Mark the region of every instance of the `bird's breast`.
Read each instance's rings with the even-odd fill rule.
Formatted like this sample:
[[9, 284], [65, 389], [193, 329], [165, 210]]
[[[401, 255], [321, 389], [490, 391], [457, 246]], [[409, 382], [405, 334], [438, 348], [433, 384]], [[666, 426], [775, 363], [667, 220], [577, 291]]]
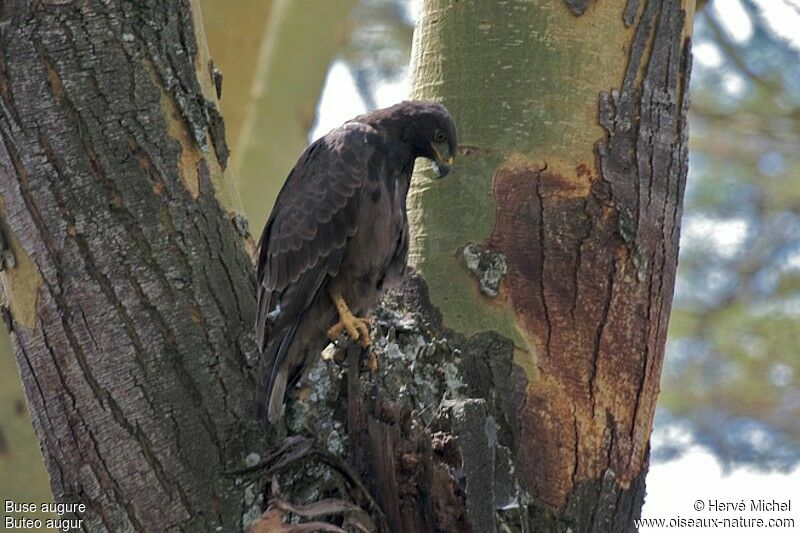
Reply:
[[401, 182], [382, 179], [369, 182], [362, 194], [357, 233], [348, 244], [344, 262], [339, 275], [348, 277], [343, 285], [350, 288], [350, 299], [360, 312], [366, 313], [379, 302], [383, 289], [401, 278], [405, 268], [408, 249], [408, 229], [405, 200], [406, 187]]
[[390, 186], [386, 183], [379, 182], [371, 185], [362, 200], [362, 208], [357, 233], [354, 239], [355, 252], [362, 254], [363, 264], [371, 269], [386, 269], [388, 262], [397, 254], [398, 239], [408, 231], [405, 201], [405, 195], [400, 193], [397, 186]]

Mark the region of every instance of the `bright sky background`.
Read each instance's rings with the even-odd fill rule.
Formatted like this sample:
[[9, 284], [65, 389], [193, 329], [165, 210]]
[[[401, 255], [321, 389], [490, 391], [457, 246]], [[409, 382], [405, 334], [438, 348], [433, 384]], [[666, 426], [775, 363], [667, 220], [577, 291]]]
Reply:
[[[755, 518], [794, 518], [796, 528], [776, 531], [800, 531], [800, 467], [789, 473], [759, 473], [742, 467], [725, 473], [712, 455], [697, 446], [676, 461], [652, 464], [647, 481], [647, 495], [642, 517], [651, 518], [730, 518], [734, 517]], [[310, 136], [312, 140], [366, 110], [347, 67], [337, 60], [330, 68], [318, 112], [317, 122]], [[687, 218], [684, 228], [684, 235], [708, 241], [714, 246], [735, 251], [735, 247], [745, 241], [747, 224], [740, 220], [715, 220], [704, 217]], [[800, 50], [800, 0], [753, 0], [765, 12], [772, 29]], [[792, 513], [714, 513], [707, 510], [696, 512], [693, 507], [696, 500], [703, 500], [706, 505], [710, 499], [738, 502], [743, 500], [749, 507], [751, 498], [784, 501], [790, 498], [792, 507]], [[738, 43], [749, 39], [753, 31], [739, 0], [714, 0], [711, 5], [724, 27]], [[379, 107], [389, 106], [409, 97], [409, 78], [405, 76], [398, 81], [381, 85], [375, 96]], [[710, 67], [720, 66], [723, 54], [714, 44], [704, 43], [694, 47], [695, 59]], [[696, 531], [732, 532], [755, 531], [751, 529], [723, 529], [673, 528], [668, 531]], [[742, 81], [732, 73], [727, 89], [733, 93], [742, 89]], [[414, 0], [411, 11], [414, 16], [419, 12], [418, 0]], [[641, 531], [659, 531], [655, 528], [647, 529]], [[654, 439], [660, 438], [657, 431]]]

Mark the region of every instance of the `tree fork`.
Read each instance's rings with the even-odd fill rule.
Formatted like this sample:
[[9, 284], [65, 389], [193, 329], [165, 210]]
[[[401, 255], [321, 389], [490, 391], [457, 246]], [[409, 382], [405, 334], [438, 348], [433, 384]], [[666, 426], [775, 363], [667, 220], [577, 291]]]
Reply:
[[253, 271], [240, 221], [238, 195], [224, 177], [227, 150], [204, 43], [198, 6], [189, 0], [170, 2], [11, 2], [3, 6], [0, 54], [0, 192], [2, 196], [2, 230], [16, 261], [3, 272], [4, 310], [35, 429], [40, 441], [56, 502], [85, 503], [88, 512], [77, 517], [87, 530], [215, 530], [245, 523], [260, 507], [235, 480], [216, 474], [241, 464], [251, 451], [260, 449], [261, 434], [253, 419], [253, 366], [258, 356], [251, 330], [255, 311]]
[[[412, 273], [377, 314], [373, 348], [378, 352], [378, 371], [354, 373], [319, 363], [311, 370], [307, 399], [288, 404], [286, 422], [291, 432], [309, 428], [330, 450], [347, 455], [383, 509], [391, 531], [493, 531], [499, 524], [516, 531], [630, 531], [643, 503], [648, 446], [674, 278], [681, 207], [686, 174], [686, 122], [691, 7], [676, 1], [587, 3], [580, 17], [566, 4], [511, 1], [498, 10], [489, 2], [426, 1], [414, 42], [414, 97], [442, 99], [459, 123], [462, 150], [452, 176], [435, 182], [425, 169], [416, 175], [409, 200], [412, 229]], [[321, 472], [305, 470], [285, 479], [289, 493], [300, 499], [313, 490], [340, 491], [321, 482]]]

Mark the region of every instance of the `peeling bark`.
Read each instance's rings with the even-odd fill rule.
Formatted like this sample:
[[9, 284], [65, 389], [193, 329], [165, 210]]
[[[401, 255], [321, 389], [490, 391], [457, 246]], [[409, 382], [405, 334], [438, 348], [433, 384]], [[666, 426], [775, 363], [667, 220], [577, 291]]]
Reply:
[[18, 261], [3, 273], [9, 327], [35, 429], [41, 444], [56, 502], [84, 503], [89, 511], [77, 517], [91, 531], [215, 530], [239, 527], [246, 508], [245, 490], [219, 474], [259, 448], [260, 435], [252, 418], [253, 379], [250, 371], [257, 355], [251, 332], [255, 306], [252, 266], [234, 223], [238, 201], [222, 176], [227, 159], [224, 129], [207, 77], [208, 61], [195, 39], [194, 5], [187, 2], [18, 2], [4, 6], [0, 50], [0, 190], [2, 197], [2, 231]]
[[[412, 241], [412, 257], [446, 326], [464, 335], [492, 329], [516, 343], [514, 361], [524, 372], [527, 383], [522, 406], [508, 426], [516, 428], [513, 453], [517, 483], [530, 500], [518, 527], [550, 531], [630, 531], [643, 503], [651, 431], [674, 282], [687, 162], [686, 122], [692, 2], [634, 0], [592, 3], [567, 1], [577, 18], [550, 5], [510, 1], [507, 8], [515, 17], [476, 4], [434, 0], [426, 2], [415, 44], [415, 97], [441, 99], [455, 115], [464, 145], [451, 185], [431, 184], [421, 172], [410, 194], [410, 219], [418, 225]], [[473, 243], [504, 258], [508, 268], [495, 298], [487, 299], [479, 277], [459, 274], [459, 270], [475, 273], [461, 249]], [[492, 203], [482, 200], [490, 189]], [[454, 216], [464, 223], [454, 228]]]

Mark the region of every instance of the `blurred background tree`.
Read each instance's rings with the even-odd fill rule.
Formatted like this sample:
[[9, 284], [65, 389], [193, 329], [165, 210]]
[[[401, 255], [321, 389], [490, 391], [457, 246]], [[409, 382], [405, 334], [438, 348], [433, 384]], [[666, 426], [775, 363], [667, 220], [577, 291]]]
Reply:
[[[800, 462], [800, 100], [800, 4], [797, 0], [715, 0], [701, 2], [695, 19], [692, 91], [690, 166], [677, 285], [653, 443], [654, 461], [674, 460], [694, 444], [709, 450], [725, 468], [745, 466], [766, 470], [791, 470]], [[416, 2], [403, 0], [359, 0], [340, 10], [331, 27], [324, 56], [305, 66], [319, 83], [306, 83], [304, 95], [284, 95], [312, 102], [285, 127], [295, 130], [285, 157], [293, 161], [309, 135], [316, 137], [352, 115], [400, 99], [405, 91]], [[205, 0], [203, 6], [212, 58], [224, 74], [222, 104], [234, 156], [243, 167], [265, 139], [286, 138], [285, 131], [261, 115], [264, 102], [281, 97], [257, 79], [269, 72], [267, 39], [281, 28], [274, 15], [281, 0], [250, 0], [236, 3]], [[23, 395], [5, 332], [0, 355], [0, 499], [47, 501], [49, 489], [38, 446], [26, 414]], [[286, 173], [262, 171], [241, 174], [243, 195], [256, 233]], [[312, 29], [329, 22], [312, 9], [307, 13]], [[289, 63], [300, 61], [303, 52], [292, 46], [284, 48]]]
[[789, 0], [711, 0], [695, 18], [690, 147], [690, 164], [678, 276], [656, 428], [655, 460], [677, 457], [691, 442], [707, 448], [725, 468], [748, 466], [764, 470], [787, 470], [796, 466], [800, 457], [800, 194], [800, 4]]

